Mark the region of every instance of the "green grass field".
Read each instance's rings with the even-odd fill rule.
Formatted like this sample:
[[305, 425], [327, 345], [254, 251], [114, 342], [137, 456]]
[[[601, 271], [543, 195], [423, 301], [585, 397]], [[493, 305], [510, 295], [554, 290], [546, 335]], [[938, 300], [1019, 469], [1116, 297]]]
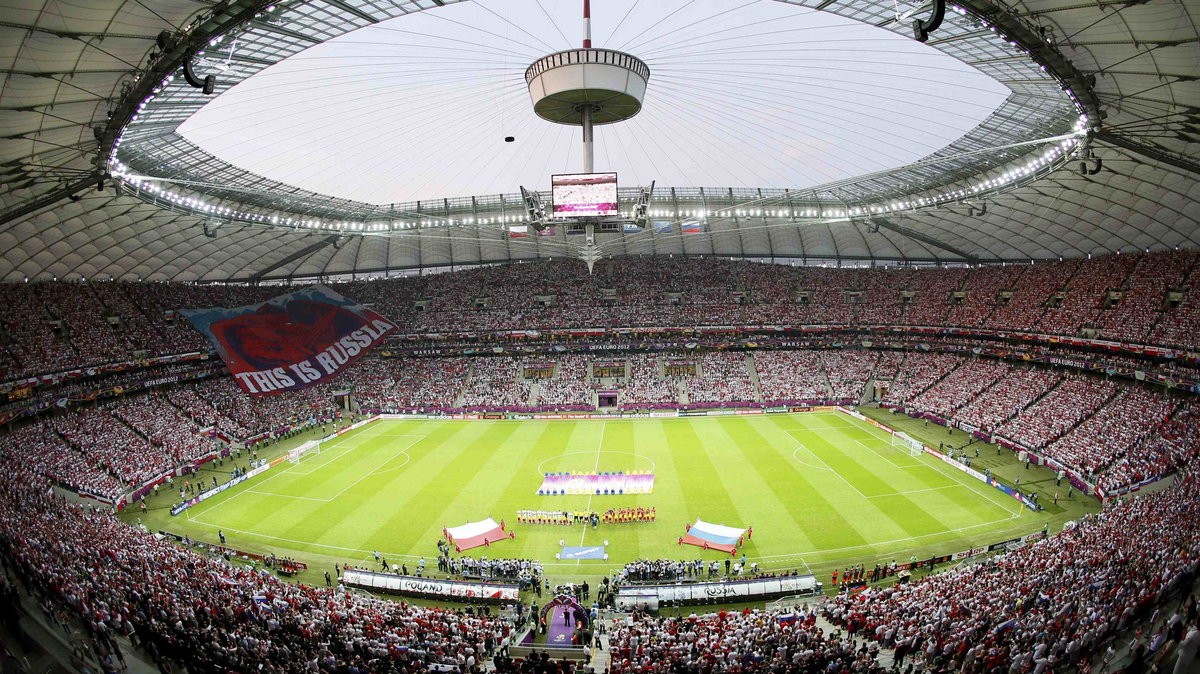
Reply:
[[[149, 526], [214, 542], [219, 528], [234, 548], [296, 557], [315, 566], [304, 579], [315, 582], [332, 564], [366, 562], [377, 549], [391, 561], [411, 563], [423, 555], [432, 566], [442, 528], [484, 518], [505, 519], [518, 538], [466, 554], [541, 559], [551, 580], [598, 576], [634, 558], [724, 558], [722, 554], [676, 544], [686, 525], [697, 518], [733, 526], [754, 526], [754, 538], [740, 550], [766, 569], [811, 569], [823, 577], [832, 568], [948, 552], [1036, 530], [1088, 510], [1083, 499], [1036, 514], [1013, 499], [929, 457], [914, 457], [889, 443], [886, 433], [841, 414], [826, 412], [784, 415], [701, 417], [670, 419], [514, 421], [382, 420], [329, 442], [297, 464], [286, 463], [172, 518], [165, 510], [169, 494], [147, 515]], [[657, 475], [653, 494], [633, 496], [536, 496], [545, 471], [644, 470]], [[514, 525], [517, 509], [603, 509], [638, 505], [657, 507], [656, 523], [571, 527]], [[555, 561], [561, 539], [568, 545], [608, 545], [609, 560]], [[989, 449], [980, 465], [1012, 456], [991, 458]]]

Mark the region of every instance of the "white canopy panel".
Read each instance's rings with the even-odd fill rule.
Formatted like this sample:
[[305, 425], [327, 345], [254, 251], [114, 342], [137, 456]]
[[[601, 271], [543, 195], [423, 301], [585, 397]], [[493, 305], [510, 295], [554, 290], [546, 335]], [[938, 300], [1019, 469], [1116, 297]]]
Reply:
[[[208, 7], [178, 0], [144, 0], [136, 4], [101, 0], [67, 11], [49, 0], [0, 0], [0, 59], [0, 208], [5, 216], [0, 222], [0, 279], [74, 276], [198, 280], [328, 274], [469, 264], [565, 254], [566, 235], [512, 239], [496, 228], [471, 227], [417, 229], [386, 237], [339, 237], [328, 232], [279, 230], [225, 224], [206, 237], [200, 220], [131, 197], [88, 188], [77, 200], [37, 201], [93, 168], [96, 150], [92, 127], [106, 121], [109, 100], [146, 60], [159, 30], [180, 27]], [[1167, 0], [1143, 4], [1090, 4], [1057, 0], [1028, 0], [1012, 5], [1016, 13], [1041, 26], [1079, 70], [1096, 75], [1095, 89], [1106, 114], [1102, 134], [1092, 141], [1094, 174], [1081, 174], [1074, 165], [982, 204], [890, 215], [879, 222], [803, 224], [764, 217], [713, 218], [701, 234], [628, 234], [602, 239], [605, 254], [710, 254], [818, 261], [906, 260], [910, 261], [1021, 260], [1151, 248], [1200, 247], [1200, 195], [1195, 158], [1200, 155], [1200, 49], [1195, 3]], [[801, 3], [808, 7], [853, 12], [859, 0]], [[313, 0], [333, 22], [346, 15], [345, 4]], [[928, 44], [939, 48], [936, 33]]]

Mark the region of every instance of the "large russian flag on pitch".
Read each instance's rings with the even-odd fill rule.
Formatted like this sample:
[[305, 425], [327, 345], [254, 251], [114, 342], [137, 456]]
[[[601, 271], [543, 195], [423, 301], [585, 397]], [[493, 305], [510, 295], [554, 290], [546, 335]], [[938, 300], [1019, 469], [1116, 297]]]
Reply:
[[683, 538], [683, 542], [700, 547], [728, 552], [733, 552], [746, 530], [742, 529], [704, 522], [698, 518]]
[[321, 285], [316, 285], [257, 304], [233, 308], [191, 309], [180, 312], [210, 340], [242, 388], [251, 395], [264, 395], [310, 387], [344, 370], [383, 341], [386, 336], [396, 330], [396, 326], [373, 311]]

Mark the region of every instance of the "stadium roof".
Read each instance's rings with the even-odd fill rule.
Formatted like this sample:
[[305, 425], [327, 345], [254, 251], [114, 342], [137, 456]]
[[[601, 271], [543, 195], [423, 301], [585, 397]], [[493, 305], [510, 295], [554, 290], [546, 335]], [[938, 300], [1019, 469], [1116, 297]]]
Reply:
[[[0, 171], [0, 278], [113, 277], [218, 280], [367, 272], [575, 254], [578, 247], [561, 226], [554, 236], [513, 238], [509, 230], [524, 219], [515, 187], [559, 167], [574, 168], [574, 132], [531, 123], [519, 75], [527, 61], [572, 43], [560, 3], [481, 0], [460, 6], [436, 0], [298, 0], [294, 2], [143, 0], [66, 6], [52, 0], [1, 0]], [[597, 131], [600, 166], [606, 149], [629, 185], [658, 180], [650, 218], [675, 223], [671, 231], [612, 234], [600, 239], [602, 254], [707, 254], [786, 259], [974, 262], [1051, 258], [1147, 248], [1200, 247], [1197, 141], [1200, 137], [1200, 45], [1195, 4], [1177, 0], [1082, 3], [1034, 0], [1007, 6], [980, 0], [957, 3], [925, 46], [907, 40], [909, 22], [931, 8], [886, 0], [809, 0], [749, 3], [619, 2], [639, 31], [597, 21], [596, 35], [645, 58], [653, 71], [645, 111], [617, 132]], [[355, 111], [334, 103], [369, 94], [345, 81], [386, 82], [398, 95], [433, 96], [419, 80], [423, 72], [446, 84], [452, 70], [478, 67], [461, 49], [420, 64], [437, 38], [462, 42], [477, 34], [485, 66], [518, 76], [453, 84], [450, 92], [481, 114], [438, 117], [385, 97], [397, 114], [346, 118]], [[386, 180], [347, 180], [346, 166], [355, 156], [316, 146], [331, 134], [367, 147], [422, 124], [410, 139], [444, 131], [478, 153], [431, 152], [450, 141], [433, 135], [422, 152], [372, 154]], [[202, 76], [217, 76], [217, 97], [185, 85], [180, 65], [190, 58]], [[307, 105], [312, 124], [263, 125], [261, 114], [301, 116]], [[255, 139], [294, 160], [276, 164], [246, 140]], [[338, 64], [329, 83], [313, 70], [317, 58]], [[702, 223], [699, 235], [679, 232], [684, 219]], [[786, 39], [772, 42], [759, 27], [777, 28]], [[98, 192], [99, 170], [116, 175]], [[406, 26], [432, 37], [404, 39]], [[501, 135], [519, 136], [511, 146], [496, 142]], [[969, 92], [956, 107], [952, 91]], [[452, 25], [435, 36], [430, 24]], [[177, 33], [157, 45], [161, 30]]]

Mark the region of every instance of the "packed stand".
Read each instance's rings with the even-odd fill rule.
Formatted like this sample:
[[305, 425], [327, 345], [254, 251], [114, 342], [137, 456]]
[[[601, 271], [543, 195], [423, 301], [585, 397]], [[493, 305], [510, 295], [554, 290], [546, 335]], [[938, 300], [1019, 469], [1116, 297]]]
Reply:
[[472, 361], [465, 358], [402, 358], [395, 377], [391, 402], [398, 408], [408, 408], [453, 407], [464, 385]]
[[956, 411], [951, 420], [957, 423], [969, 425], [986, 433], [990, 434], [1003, 424], [1052, 388], [1060, 381], [1060, 375], [1052, 370], [1037, 368], [1014, 368], [972, 402]]
[[1064, 289], [1080, 263], [1075, 260], [1059, 261], [1039, 264], [1021, 265], [1022, 271], [1009, 302], [999, 304], [989, 316], [985, 326], [990, 328], [1026, 331], [1036, 331], [1047, 304], [1055, 293]]
[[427, 670], [433, 663], [459, 669], [481, 661], [511, 632], [511, 624], [500, 618], [459, 611], [422, 607], [350, 593], [340, 588], [318, 588], [276, 580], [267, 570], [236, 566], [219, 555], [204, 555], [167, 543], [122, 522], [111, 514], [80, 509], [48, 495], [35, 477], [5, 455], [6, 470], [0, 482], [0, 547], [14, 575], [42, 601], [75, 614], [95, 632], [128, 636], [164, 670], [294, 672], [313, 669], [406, 672]]
[[462, 395], [461, 406], [465, 408], [503, 408], [521, 407], [529, 405], [530, 385], [523, 379], [518, 378], [519, 361], [509, 357], [496, 357], [494, 358], [475, 358], [471, 360], [471, 374]]
[[728, 353], [719, 352], [702, 354], [697, 359], [698, 370], [696, 375], [685, 380], [690, 404], [737, 402], [753, 402], [756, 398], [754, 388], [747, 367], [747, 355], [739, 352]]
[[652, 404], [675, 403], [678, 398], [678, 391], [675, 383], [664, 378], [658, 356], [642, 354], [635, 354], [628, 357], [628, 375], [625, 381], [618, 385], [619, 395], [619, 403], [623, 406], [636, 406], [640, 404]]
[[585, 356], [562, 355], [555, 358], [554, 372], [552, 378], [539, 380], [536, 402], [539, 406], [586, 408], [593, 407], [590, 360]]
[[637, 611], [627, 622], [615, 624], [609, 636], [610, 674], [686, 672], [853, 672], [857, 674], [879, 674], [886, 671], [876, 660], [877, 649], [860, 648], [853, 640], [825, 633], [816, 623], [816, 614], [797, 609], [750, 610], [672, 617], [655, 617]]
[[883, 401], [902, 405], [907, 403], [946, 376], [962, 362], [961, 358], [948, 354], [912, 352], [907, 354], [899, 368], [895, 377], [890, 383]]
[[1113, 382], [1075, 374], [1067, 374], [1061, 383], [1031, 406], [1025, 409], [998, 429], [997, 434], [1031, 450], [1040, 451], [1095, 411], [1116, 393], [1118, 387]]
[[819, 352], [819, 357], [831, 389], [833, 400], [848, 400], [856, 405], [863, 396], [867, 382], [874, 374], [874, 369], [879, 359], [878, 352], [863, 350], [831, 350]]
[[248, 438], [254, 436], [254, 431], [236, 420], [221, 413], [210, 401], [198, 393], [195, 385], [184, 385], [170, 390], [166, 393], [167, 399], [199, 428], [215, 428], [234, 438]]
[[952, 294], [962, 289], [975, 270], [960, 268], [913, 270], [908, 289], [914, 292], [913, 298], [905, 305], [903, 317], [900, 322], [907, 325], [922, 326], [946, 325], [952, 308]]
[[1163, 395], [1128, 387], [1118, 392], [1109, 402], [1081, 423], [1045, 449], [1046, 456], [1073, 467], [1083, 470], [1085, 474], [1094, 475], [1107, 467], [1118, 458], [1129, 453], [1140, 440], [1157, 431], [1174, 411], [1175, 403]]
[[1094, 326], [1101, 313], [1101, 307], [1108, 290], [1122, 287], [1140, 257], [1118, 254], [1094, 257], [1082, 261], [1070, 281], [1059, 306], [1048, 308], [1037, 325], [1038, 332], [1071, 335], [1077, 335], [1083, 326]]
[[823, 612], [831, 622], [896, 651], [902, 666], [902, 654], [922, 654], [930, 671], [959, 670], [970, 672], [1066, 669], [1101, 651], [1110, 640], [1148, 615], [1167, 590], [1194, 581], [1200, 556], [1200, 484], [1191, 473], [1167, 490], [1125, 501], [1110, 502], [1103, 512], [1086, 516], [1058, 534], [979, 564], [961, 567], [914, 582], [835, 596], [824, 603]]
[[150, 394], [126, 400], [113, 408], [114, 414], [154, 445], [162, 449], [176, 465], [188, 460], [195, 459], [210, 453], [217, 448], [211, 440], [196, 433], [200, 428], [161, 396]]
[[4, 445], [27, 469], [69, 489], [115, 500], [124, 490], [122, 486], [102, 464], [85, 460], [83, 456], [58, 437], [52, 429], [41, 423], [31, 423], [19, 427], [2, 435]]
[[1178, 251], [1167, 253], [1150, 253], [1137, 256], [1137, 266], [1127, 279], [1120, 301], [1114, 306], [1103, 311], [1096, 322], [1101, 339], [1138, 343], [1148, 343], [1152, 341], [1151, 332], [1164, 314], [1163, 309], [1166, 295], [1169, 290], [1183, 287], [1188, 274], [1200, 256], [1195, 253]]
[[320, 385], [282, 395], [268, 396], [250, 396], [243, 392], [230, 376], [198, 382], [191, 386], [191, 391], [217, 413], [218, 418], [223, 417], [233, 421], [233, 425], [243, 430], [236, 437], [242, 440], [278, 433], [290, 428], [308, 423], [314, 419], [328, 418], [336, 414], [337, 410], [329, 395], [329, 385]]
[[763, 351], [754, 353], [753, 357], [762, 395], [764, 401], [781, 401], [812, 402], [828, 400], [832, 396], [822, 366], [821, 358], [815, 351]]
[[946, 325], [968, 327], [982, 327], [988, 324], [988, 319], [1001, 304], [1000, 297], [1001, 291], [1014, 289], [1026, 266], [1020, 265], [994, 265], [976, 268], [967, 278], [965, 292], [960, 301], [953, 301], [946, 320]]
[[956, 410], [974, 400], [987, 388], [1003, 377], [1009, 370], [1011, 366], [1003, 361], [976, 358], [961, 359], [960, 365], [935, 384], [910, 400], [908, 404], [913, 408], [932, 413], [944, 419], [950, 419]]
[[95, 464], [102, 466], [121, 481], [125, 486], [138, 486], [158, 477], [177, 466], [177, 461], [164, 449], [153, 445], [117, 418], [109, 408], [96, 407], [55, 417], [48, 424], [69, 444]]
[[[1175, 251], [1026, 264], [944, 269], [882, 269], [791, 266], [715, 258], [626, 257], [601, 261], [592, 275], [580, 260], [549, 260], [486, 266], [446, 273], [334, 284], [347, 297], [372, 304], [375, 309], [413, 333], [480, 332], [561, 328], [724, 325], [939, 325], [1072, 334], [1095, 323], [1102, 335], [1189, 347], [1200, 346], [1200, 289], [1187, 289], [1198, 255]], [[146, 350], [151, 356], [210, 350], [208, 343], [178, 314], [179, 309], [243, 305], [267, 300], [285, 289], [221, 284], [34, 282], [0, 287], [0, 301], [12, 310], [4, 320], [0, 380], [129, 359], [134, 351]], [[1179, 307], [1162, 309], [1168, 289], [1185, 288]], [[1104, 308], [1105, 293], [1112, 288], [1124, 292], [1116, 307]]]
[[1166, 475], [1170, 472], [1195, 463], [1200, 457], [1200, 404], [1191, 401], [1179, 406], [1174, 415], [1154, 433], [1140, 442], [1134, 450], [1128, 452], [1114, 463], [1100, 475], [1100, 487], [1110, 491]]

